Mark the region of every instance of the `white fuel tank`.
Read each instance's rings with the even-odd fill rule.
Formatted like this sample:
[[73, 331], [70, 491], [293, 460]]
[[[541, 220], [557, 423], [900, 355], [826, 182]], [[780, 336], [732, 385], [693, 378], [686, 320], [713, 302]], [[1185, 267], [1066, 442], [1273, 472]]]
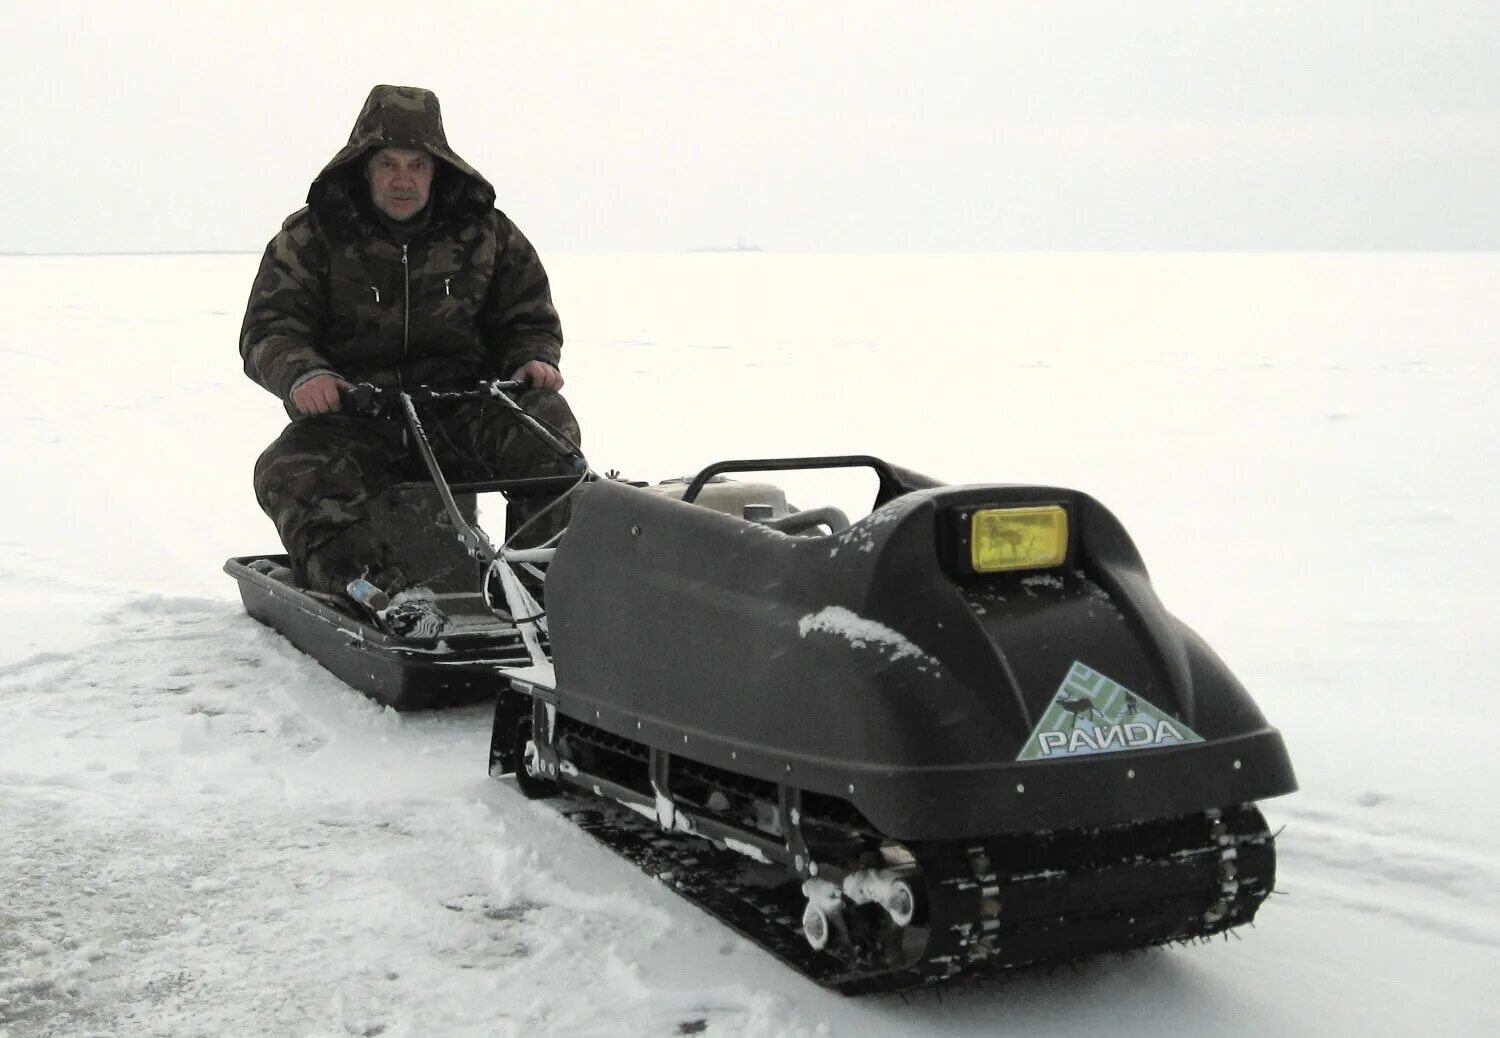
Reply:
[[[763, 521], [787, 515], [789, 511], [784, 491], [776, 485], [762, 482], [743, 482], [714, 475], [705, 485], [695, 499], [695, 504], [738, 517]], [[663, 481], [645, 488], [649, 491], [681, 499], [693, 477], [683, 477]]]

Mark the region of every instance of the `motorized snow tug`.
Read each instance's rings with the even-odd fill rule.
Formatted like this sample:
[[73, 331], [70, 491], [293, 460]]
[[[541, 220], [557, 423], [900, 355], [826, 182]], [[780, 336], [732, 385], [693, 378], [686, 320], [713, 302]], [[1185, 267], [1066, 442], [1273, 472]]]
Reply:
[[[493, 691], [497, 701], [489, 768], [533, 797], [559, 796], [560, 809], [580, 826], [816, 981], [848, 993], [906, 988], [968, 975], [1206, 937], [1249, 922], [1274, 886], [1274, 840], [1254, 802], [1297, 788], [1282, 740], [1211, 648], [1164, 609], [1127, 534], [1112, 514], [1087, 495], [1063, 488], [993, 484], [947, 486], [869, 456], [718, 462], [689, 479], [651, 487], [581, 475], [568, 491], [573, 516], [558, 545], [527, 550], [491, 546], [424, 450], [450, 529], [477, 560], [474, 599], [496, 605], [489, 629], [406, 646], [346, 616], [332, 619], [250, 558], [230, 561], [251, 611], [331, 666], [355, 655], [402, 674], [437, 662]], [[835, 508], [792, 509], [774, 484], [741, 483], [725, 474], [854, 466], [872, 469], [879, 485], [872, 513], [852, 524]], [[421, 444], [414, 394], [397, 395]], [[528, 589], [544, 576], [543, 609]]]

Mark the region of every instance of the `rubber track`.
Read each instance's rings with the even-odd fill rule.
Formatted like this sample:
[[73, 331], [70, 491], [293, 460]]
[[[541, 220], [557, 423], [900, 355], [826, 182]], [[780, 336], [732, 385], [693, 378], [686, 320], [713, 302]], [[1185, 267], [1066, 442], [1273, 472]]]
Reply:
[[[1249, 805], [1178, 818], [1084, 831], [1060, 831], [911, 846], [924, 880], [924, 908], [917, 932], [872, 932], [837, 954], [812, 949], [801, 932], [804, 900], [798, 880], [780, 867], [761, 865], [697, 838], [663, 832], [649, 819], [612, 802], [562, 797], [554, 802], [575, 824], [751, 941], [818, 983], [848, 994], [912, 989], [960, 977], [989, 976], [1020, 967], [1068, 962], [1093, 955], [1203, 938], [1250, 921], [1274, 883], [1274, 849], [1260, 812]], [[913, 961], [889, 962], [892, 946], [906, 949]], [[872, 905], [862, 907], [865, 920], [884, 918]]]

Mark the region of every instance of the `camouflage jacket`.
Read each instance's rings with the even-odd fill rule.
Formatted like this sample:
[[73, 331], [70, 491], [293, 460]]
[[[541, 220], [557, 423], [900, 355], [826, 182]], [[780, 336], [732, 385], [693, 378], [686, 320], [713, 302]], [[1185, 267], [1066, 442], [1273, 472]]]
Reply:
[[[332, 371], [351, 381], [369, 381], [381, 385], [454, 384], [505, 376], [531, 359], [559, 365], [563, 337], [545, 271], [531, 243], [494, 204], [493, 186], [448, 148], [436, 97], [426, 90], [378, 85], [371, 93], [346, 145], [312, 182], [306, 207], [289, 217], [265, 251], [244, 318], [239, 347], [247, 375], [285, 401], [298, 381], [318, 371]], [[438, 159], [426, 217], [404, 243], [400, 227], [380, 218], [370, 201], [363, 170], [365, 155], [384, 147], [426, 149]]]

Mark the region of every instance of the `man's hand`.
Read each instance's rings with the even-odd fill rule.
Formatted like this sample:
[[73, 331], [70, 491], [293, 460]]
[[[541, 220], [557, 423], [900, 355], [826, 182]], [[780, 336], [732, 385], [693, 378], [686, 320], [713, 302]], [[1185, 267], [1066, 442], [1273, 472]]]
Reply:
[[534, 388], [555, 392], [561, 389], [564, 383], [563, 377], [559, 370], [549, 363], [539, 360], [532, 360], [519, 368], [509, 376], [512, 381], [524, 380]]
[[351, 384], [331, 373], [323, 373], [310, 378], [296, 387], [292, 393], [292, 402], [300, 413], [306, 415], [336, 412], [340, 410], [340, 389], [353, 389]]

